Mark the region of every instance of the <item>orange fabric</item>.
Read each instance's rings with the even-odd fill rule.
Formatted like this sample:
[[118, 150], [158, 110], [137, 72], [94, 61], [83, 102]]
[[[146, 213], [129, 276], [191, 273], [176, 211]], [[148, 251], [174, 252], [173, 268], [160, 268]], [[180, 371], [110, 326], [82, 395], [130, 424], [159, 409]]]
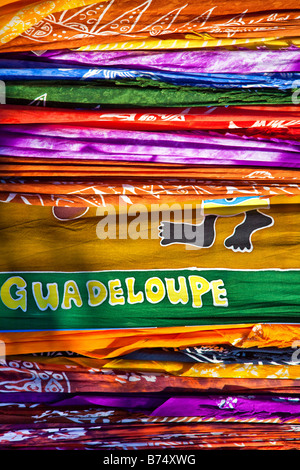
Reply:
[[[261, 185], [268, 183], [291, 183], [298, 184], [300, 181], [300, 169], [284, 169], [268, 168], [262, 167], [253, 169], [245, 167], [232, 166], [224, 167], [219, 166], [211, 167], [196, 165], [186, 165], [176, 164], [166, 165], [162, 163], [156, 163], [128, 162], [124, 163], [116, 161], [97, 161], [96, 165], [94, 161], [84, 160], [80, 161], [73, 159], [60, 160], [51, 159], [51, 164], [49, 164], [49, 159], [34, 159], [34, 161], [27, 157], [0, 157], [1, 171], [10, 170], [16, 168], [13, 164], [20, 163], [26, 163], [26, 165], [18, 165], [18, 168], [30, 169], [32, 167], [39, 169], [48, 168], [58, 172], [60, 168], [81, 171], [85, 171], [91, 168], [98, 171], [101, 176], [109, 177], [111, 174], [114, 178], [111, 180], [101, 180], [98, 184], [114, 184], [114, 186], [121, 186], [114, 176], [137, 174], [140, 178], [150, 176], [153, 178], [160, 177], [171, 178], [174, 176], [180, 177], [184, 183], [184, 178], [208, 178], [216, 181], [235, 180], [241, 182], [243, 181], [246, 186], [249, 181], [255, 181]], [[28, 181], [27, 180], [21, 183], [14, 181], [14, 191], [22, 191], [41, 192], [41, 190], [46, 193], [50, 190], [59, 193], [59, 188], [55, 187], [51, 184], [51, 180], [40, 183]], [[9, 183], [0, 181], [0, 190], [3, 191], [11, 189]], [[69, 191], [73, 190], [75, 185], [66, 183], [63, 187]], [[82, 183], [75, 187], [78, 189], [85, 189], [86, 185]], [[3, 165], [6, 163], [10, 165]]]
[[[56, 171], [50, 166], [48, 171], [40, 169], [37, 164], [35, 171], [32, 165], [27, 165], [23, 171], [2, 170], [2, 176], [15, 177], [19, 176], [26, 177], [54, 177], [71, 176], [86, 177], [92, 170], [94, 182], [89, 181], [85, 184], [58, 185], [45, 183], [40, 185], [30, 180], [20, 183], [7, 181], [0, 183], [0, 202], [7, 202], [24, 203], [33, 205], [56, 206], [98, 207], [103, 205], [103, 203], [118, 204], [120, 197], [129, 197], [132, 204], [137, 203], [150, 204], [160, 201], [160, 203], [193, 202], [210, 199], [222, 199], [228, 197], [254, 196], [259, 197], [276, 197], [276, 203], [285, 203], [286, 200], [281, 201], [281, 196], [290, 196], [289, 203], [299, 203], [300, 191], [299, 185], [292, 179], [286, 183], [251, 181], [233, 183], [230, 179], [226, 180], [216, 180], [214, 184], [209, 178], [210, 174], [206, 173], [206, 178], [200, 179], [193, 182], [183, 179], [173, 183], [169, 181], [153, 181], [154, 172], [150, 169], [141, 176], [142, 171], [139, 167], [123, 170], [123, 168], [99, 170], [95, 167], [86, 167], [86, 171], [76, 171], [76, 167], [61, 167]], [[135, 177], [135, 180], [130, 181], [128, 186], [124, 180], [119, 183], [115, 181], [106, 181], [105, 178], [110, 176]], [[173, 176], [169, 172], [164, 175], [169, 178]], [[97, 177], [104, 177], [102, 181], [97, 181]], [[227, 173], [224, 169], [224, 178]]]
[[28, 2], [23, 2], [16, 0], [0, 0], [0, 7], [6, 6], [4, 5], [10, 6], [10, 4], [14, 3], [14, 4], [18, 3], [20, 6], [20, 4], [24, 4]]
[[[5, 44], [18, 36], [35, 25], [40, 23], [47, 15], [61, 12], [79, 7], [85, 7], [95, 2], [95, 0], [34, 0], [8, 2], [5, 0], [0, 2], [0, 44]], [[103, 4], [106, 0], [102, 0]]]
[[187, 33], [206, 33], [216, 38], [246, 38], [290, 37], [297, 36], [299, 32], [299, 4], [294, 0], [287, 0], [284, 5], [284, 11], [281, 0], [277, 0], [272, 3], [272, 9], [266, 10], [266, 3], [262, 0], [255, 1], [251, 0], [230, 2], [222, 0], [217, 5], [211, 0], [205, 0], [200, 7], [197, 2], [183, 4], [177, 0], [172, 0], [166, 4], [162, 4], [159, 0], [147, 0], [143, 2], [135, 0], [112, 0], [108, 3], [103, 2], [89, 8], [84, 7], [74, 8], [66, 14], [60, 11], [30, 25], [29, 29], [17, 38], [10, 40], [9, 44], [2, 46], [2, 51], [22, 50], [57, 49], [68, 47], [73, 48], [85, 45], [106, 43], [110, 41], [120, 42], [135, 38], [140, 39], [158, 36], [164, 38], [184, 39]]
[[[106, 179], [98, 182], [102, 184], [104, 183], [118, 185], [118, 182], [115, 177], [126, 174], [138, 174], [139, 177], [145, 176], [171, 178], [175, 176], [181, 178], [184, 183], [184, 178], [205, 178], [209, 177], [210, 180], [230, 180], [245, 181], [245, 184], [250, 181], [255, 181], [260, 184], [273, 183], [292, 182], [296, 184], [300, 182], [300, 169], [280, 169], [263, 167], [252, 169], [237, 166], [219, 167], [207, 167], [199, 165], [191, 165], [177, 164], [167, 165], [163, 163], [139, 163], [137, 168], [137, 162], [127, 162], [124, 164], [118, 161], [109, 161], [109, 165], [106, 161], [98, 161], [96, 165], [94, 159], [92, 162], [98, 170], [101, 170], [101, 176], [114, 175], [112, 180]], [[52, 193], [59, 193], [59, 189], [51, 184], [51, 180], [45, 180], [41, 183], [36, 182], [33, 184], [30, 179], [25, 181], [21, 184], [14, 180], [14, 190], [18, 192], [24, 190], [34, 192], [41, 192], [41, 188], [46, 193], [51, 189]], [[0, 163], [7, 163], [11, 164], [20, 163], [29, 163], [33, 161], [26, 157], [4, 157], [0, 156]], [[80, 163], [77, 159], [76, 164], [79, 168], [90, 168], [91, 160], [84, 160]], [[10, 190], [10, 184], [7, 182], [0, 181], [0, 191]], [[37, 158], [33, 162], [39, 164], [49, 164], [49, 159]], [[75, 188], [73, 185], [66, 182], [63, 186], [69, 191]], [[74, 165], [74, 159], [64, 159], [62, 163]], [[54, 169], [56, 164], [61, 163], [60, 159], [50, 159]], [[84, 189], [85, 185], [81, 183], [78, 188]]]
[[201, 345], [207, 345], [228, 344], [243, 348], [256, 347], [277, 347], [281, 348], [294, 346], [300, 337], [300, 325], [288, 324], [242, 324], [238, 325], [203, 326], [193, 327], [182, 327], [135, 329], [100, 330], [54, 331], [10, 332], [0, 333], [0, 340], [5, 342], [7, 355], [25, 354], [39, 352], [69, 350], [92, 357], [103, 358], [112, 358], [142, 348], [165, 347], [183, 347]]

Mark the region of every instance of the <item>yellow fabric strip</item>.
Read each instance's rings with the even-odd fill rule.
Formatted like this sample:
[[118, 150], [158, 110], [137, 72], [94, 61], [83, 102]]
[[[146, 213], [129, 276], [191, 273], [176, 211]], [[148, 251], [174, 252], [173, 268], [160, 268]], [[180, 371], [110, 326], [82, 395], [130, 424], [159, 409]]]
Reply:
[[[4, 0], [4, 5], [0, 2], [0, 44], [5, 44], [15, 38], [50, 14], [96, 3], [101, 3], [94, 0], [54, 0], [50, 1], [46, 0], [33, 1], [31, 0], [26, 2], [14, 2], [13, 7]], [[101, 2], [108, 0], [102, 0]]]
[[187, 269], [196, 265], [202, 269], [286, 269], [299, 269], [300, 247], [296, 242], [299, 232], [298, 216], [300, 205], [288, 203], [290, 199], [288, 196], [286, 206], [276, 205], [276, 199], [270, 198], [270, 208], [259, 206], [259, 210], [274, 219], [273, 225], [254, 233], [252, 238], [253, 250], [247, 253], [235, 252], [224, 247], [224, 240], [234, 232], [236, 226], [245, 219], [245, 208], [236, 206], [236, 212], [223, 209], [223, 215], [217, 221], [215, 242], [210, 249], [186, 249], [185, 245], [175, 244], [165, 247], [160, 245], [157, 227], [160, 223], [152, 220], [153, 236], [146, 239], [127, 236], [127, 220], [121, 221], [119, 225], [127, 238], [113, 238], [101, 239], [100, 213], [92, 207], [81, 219], [62, 221], [55, 218], [50, 207], [31, 206], [23, 204], [2, 204], [0, 216], [0, 229], [3, 242], [0, 246], [0, 272], [17, 272], [32, 271], [65, 271], [76, 272], [80, 271], [129, 270]]
[[180, 49], [196, 49], [222, 47], [234, 47], [239, 46], [252, 47], [265, 45], [275, 47], [287, 47], [290, 45], [300, 46], [300, 38], [291, 38], [287, 39], [275, 38], [256, 38], [230, 39], [198, 38], [194, 35], [186, 35], [186, 39], [166, 39], [146, 38], [143, 40], [132, 40], [120, 42], [114, 42], [103, 44], [83, 46], [74, 50], [81, 51], [93, 51], [97, 50], [101, 51], [122, 50], [139, 50]]
[[229, 378], [281, 379], [300, 379], [300, 365], [267, 365], [243, 363], [233, 364], [225, 364], [197, 363], [193, 365], [179, 362], [155, 361], [133, 361], [122, 359], [117, 359], [104, 364], [101, 362], [101, 367], [105, 369], [114, 369], [130, 371], [165, 373], [176, 376], [187, 377], [210, 378], [208, 377]]

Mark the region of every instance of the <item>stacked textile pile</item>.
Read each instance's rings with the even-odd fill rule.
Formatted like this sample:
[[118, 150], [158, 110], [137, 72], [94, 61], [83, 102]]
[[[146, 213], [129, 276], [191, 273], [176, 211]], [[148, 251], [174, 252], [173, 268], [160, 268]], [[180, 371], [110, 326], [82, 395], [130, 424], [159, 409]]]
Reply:
[[0, 1], [0, 163], [1, 167], [0, 192], [0, 356], [0, 444], [2, 449], [63, 450], [168, 450], [193, 451], [204, 449], [300, 449], [300, 361], [299, 272], [300, 144], [300, 69], [299, 6], [295, 0], [276, 1], [267, 9], [264, 1], [226, 2], [178, 2], [107, 0], [4, 1]]

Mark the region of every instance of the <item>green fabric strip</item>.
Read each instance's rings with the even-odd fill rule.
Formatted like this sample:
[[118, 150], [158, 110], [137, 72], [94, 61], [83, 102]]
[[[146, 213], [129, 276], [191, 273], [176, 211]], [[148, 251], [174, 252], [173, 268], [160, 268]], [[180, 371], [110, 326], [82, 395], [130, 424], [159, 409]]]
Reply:
[[103, 81], [83, 83], [65, 81], [61, 82], [51, 81], [6, 81], [6, 104], [40, 105], [54, 107], [71, 107], [92, 108], [97, 106], [122, 107], [156, 107], [197, 106], [251, 105], [278, 104], [292, 104], [292, 92], [286, 91], [261, 89], [221, 89], [173, 86], [169, 84], [143, 79], [127, 81]]
[[282, 322], [297, 323], [300, 319], [300, 270], [238, 270], [189, 268], [181, 270], [107, 271], [99, 272], [46, 272], [0, 273], [0, 330], [41, 330], [148, 327], [181, 326], [258, 322]]

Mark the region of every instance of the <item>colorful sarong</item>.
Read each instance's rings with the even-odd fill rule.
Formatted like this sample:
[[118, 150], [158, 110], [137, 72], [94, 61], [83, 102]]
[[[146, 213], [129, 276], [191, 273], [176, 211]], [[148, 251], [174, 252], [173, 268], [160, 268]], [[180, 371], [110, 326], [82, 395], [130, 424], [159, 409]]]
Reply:
[[[24, 65], [35, 67], [37, 62], [43, 60], [43, 66], [53, 67], [64, 66], [70, 67], [74, 66], [107, 67], [124, 67], [124, 69], [136, 69], [155, 71], [169, 71], [179, 73], [183, 72], [196, 74], [203, 73], [222, 73], [243, 74], [285, 72], [300, 72], [300, 49], [293, 47], [275, 50], [265, 49], [248, 50], [242, 49], [230, 50], [222, 48], [216, 48], [212, 50], [204, 50], [198, 49], [194, 50], [158, 51], [129, 51], [125, 50], [119, 51], [74, 51], [70, 50], [54, 51], [42, 51], [38, 57], [33, 53], [25, 53], [15, 54], [14, 62], [24, 60]], [[23, 69], [19, 71], [25, 73], [28, 69]], [[5, 59], [5, 53], [0, 58]], [[1, 60], [2, 65], [5, 60]]]
[[[49, 208], [9, 203], [2, 206], [1, 287], [2, 314], [0, 325], [1, 330], [32, 330], [113, 328], [117, 318], [119, 328], [130, 327], [186, 326], [206, 324], [270, 322], [299, 322], [298, 286], [297, 225], [295, 214], [298, 210], [298, 204], [292, 204], [276, 205], [276, 198], [256, 198], [252, 196], [228, 200], [204, 200], [199, 216], [193, 225], [193, 216], [189, 213], [189, 223], [184, 217], [183, 205], [172, 207], [174, 223], [156, 203], [148, 213], [145, 205], [141, 207], [139, 216], [131, 212], [117, 214], [113, 205], [78, 215], [61, 214]], [[85, 247], [78, 257], [77, 243]], [[150, 257], [141, 256], [143, 252], [151, 253]], [[222, 251], [222, 265], [218, 259]], [[18, 232], [12, 231], [17, 223]], [[32, 268], [28, 272], [28, 259]]]
[[[223, 0], [216, 5], [209, 1], [202, 2], [201, 9], [194, 2], [183, 4], [177, 0], [173, 0], [164, 7], [158, 0], [134, 1], [129, 6], [125, 0], [101, 2], [88, 6], [82, 6], [68, 10], [54, 12], [40, 20], [30, 24], [28, 29], [14, 39], [9, 35], [3, 39], [4, 45], [0, 49], [3, 53], [24, 50], [62, 49], [66, 47], [71, 48], [111, 41], [119, 42], [129, 39], [145, 39], [158, 36], [163, 39], [185, 39], [186, 35], [191, 33], [202, 34], [207, 34], [219, 39], [226, 38], [286, 38], [297, 36], [299, 32], [299, 9], [296, 0], [287, 0], [283, 7], [282, 2], [278, 1], [273, 4], [271, 9], [266, 9], [265, 3], [261, 0], [254, 2], [250, 0], [239, 2], [229, 3]], [[5, 43], [8, 38], [10, 42]]]

